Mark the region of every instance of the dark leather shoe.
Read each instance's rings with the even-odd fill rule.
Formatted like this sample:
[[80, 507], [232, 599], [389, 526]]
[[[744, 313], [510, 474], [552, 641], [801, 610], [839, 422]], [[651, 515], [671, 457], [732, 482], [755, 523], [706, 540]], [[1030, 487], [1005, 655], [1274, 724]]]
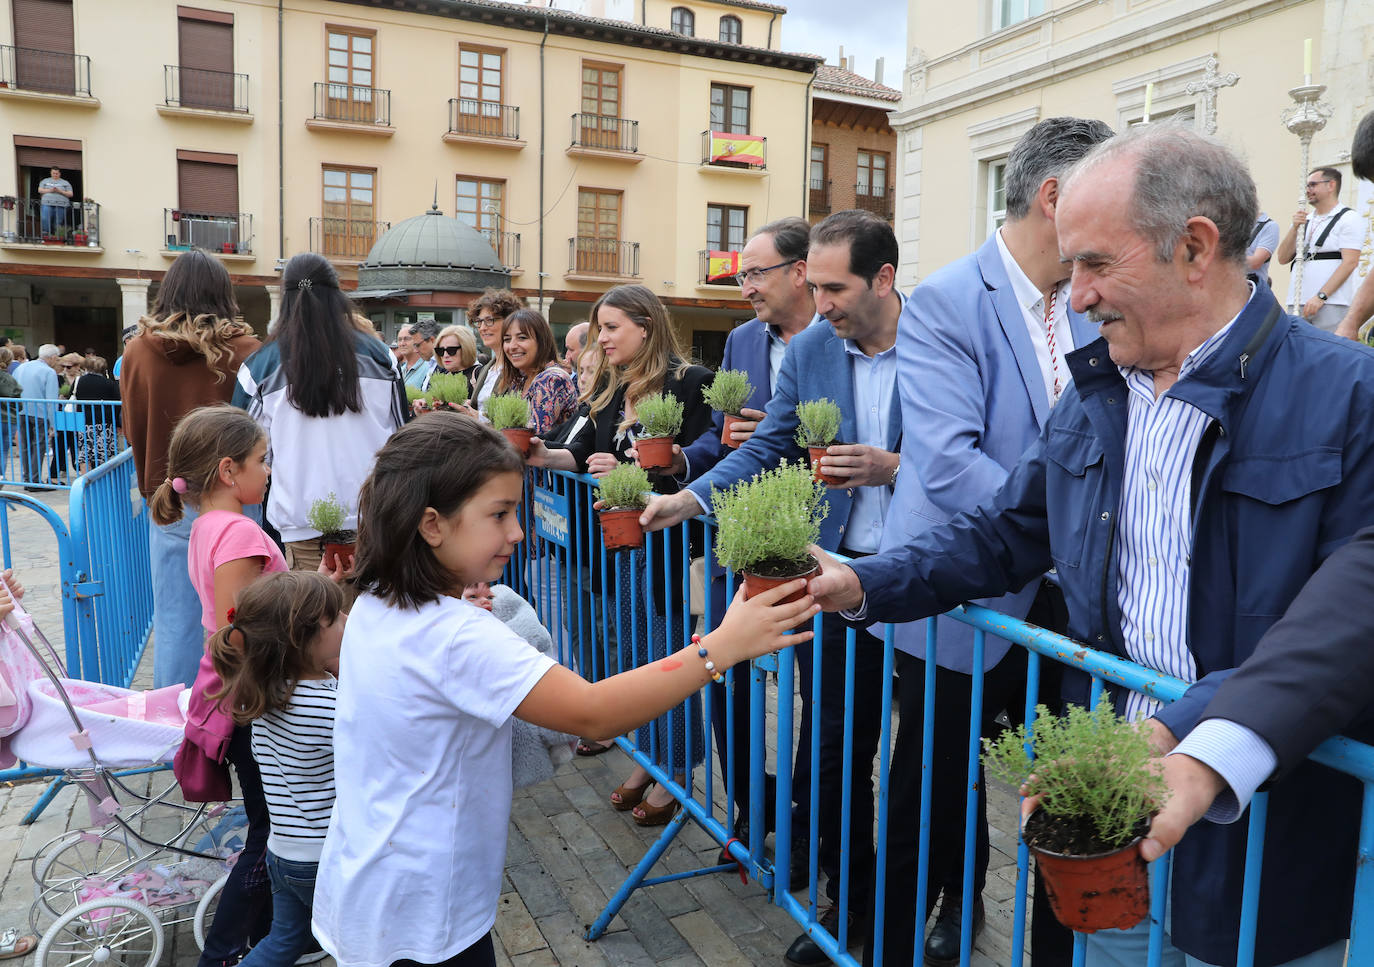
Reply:
[[[962, 916], [962, 887], [959, 892], [947, 891], [939, 914], [924, 947], [925, 964], [929, 967], [956, 967], [960, 959], [960, 931]], [[980, 895], [976, 900], [972, 925], [974, 941], [983, 928], [985, 920], [985, 912], [983, 900]]]
[[[808, 934], [801, 934], [793, 942], [784, 954], [784, 963], [790, 967], [817, 967], [831, 962], [827, 956]], [[839, 907], [831, 905], [823, 911], [819, 921], [821, 926], [833, 935], [837, 934], [839, 922]], [[862, 938], [857, 936], [854, 930], [854, 916], [852, 912], [848, 915], [848, 942], [851, 947], [858, 947], [862, 942]]]
[[809, 848], [804, 840], [794, 841], [790, 852], [789, 885], [789, 892], [795, 892], [807, 887], [809, 880]]

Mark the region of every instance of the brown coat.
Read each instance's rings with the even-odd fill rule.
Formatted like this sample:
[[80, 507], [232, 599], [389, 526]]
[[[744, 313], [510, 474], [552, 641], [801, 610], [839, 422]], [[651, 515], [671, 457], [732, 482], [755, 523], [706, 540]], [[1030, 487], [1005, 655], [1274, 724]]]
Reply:
[[[185, 343], [150, 334], [141, 334], [126, 345], [119, 384], [123, 407], [124, 432], [132, 447], [141, 492], [148, 499], [165, 478], [168, 448], [173, 429], [182, 416], [196, 407], [230, 402], [239, 365], [261, 345], [255, 336], [246, 334], [233, 338], [229, 344], [231, 351], [213, 371], [202, 355]], [[216, 372], [224, 377], [216, 382]]]

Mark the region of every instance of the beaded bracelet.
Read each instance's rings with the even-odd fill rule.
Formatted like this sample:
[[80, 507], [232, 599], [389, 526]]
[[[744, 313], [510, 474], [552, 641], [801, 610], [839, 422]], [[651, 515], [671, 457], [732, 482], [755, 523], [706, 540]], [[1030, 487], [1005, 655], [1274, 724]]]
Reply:
[[717, 670], [714, 662], [709, 659], [707, 649], [701, 645], [702, 639], [700, 635], [695, 634], [691, 636], [691, 643], [697, 647], [698, 656], [704, 659], [704, 667], [711, 677], [716, 683], [724, 683], [724, 675]]

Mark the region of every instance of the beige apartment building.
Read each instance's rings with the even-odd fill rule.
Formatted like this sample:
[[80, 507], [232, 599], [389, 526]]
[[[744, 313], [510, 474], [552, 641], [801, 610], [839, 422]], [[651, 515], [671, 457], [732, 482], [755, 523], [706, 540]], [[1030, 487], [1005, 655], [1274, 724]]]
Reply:
[[[1374, 59], [1374, 5], [1354, 0], [981, 0], [963, 4], [910, 0], [907, 59], [901, 104], [891, 118], [898, 133], [901, 176], [897, 222], [902, 251], [899, 281], [908, 286], [981, 245], [1002, 221], [1004, 160], [1015, 141], [1038, 120], [1060, 114], [1098, 117], [1119, 130], [1144, 121], [1148, 88], [1152, 122], [1171, 116], [1217, 134], [1243, 152], [1258, 183], [1261, 207], [1285, 229], [1302, 197], [1303, 173], [1298, 139], [1284, 128], [1280, 114], [1294, 104], [1288, 89], [1304, 84], [1304, 39], [1313, 39], [1313, 83], [1329, 85], [1323, 99], [1333, 109], [1327, 127], [1313, 141], [1310, 165], [1337, 165], [1347, 175], [1341, 199], [1367, 218], [1372, 213], [1367, 185], [1362, 192], [1349, 176], [1348, 151], [1356, 123], [1374, 104], [1368, 66]], [[1273, 285], [1282, 296], [1288, 281], [1288, 270], [1272, 264]]]
[[[308, 249], [330, 257], [351, 289], [372, 246], [391, 226], [433, 208], [479, 231], [492, 247], [492, 263], [560, 328], [582, 319], [599, 293], [619, 282], [642, 282], [661, 296], [702, 354], [710, 359], [733, 323], [753, 315], [730, 280], [707, 280], [708, 252], [738, 249], [749, 231], [772, 218], [805, 212], [810, 87], [819, 58], [780, 51], [782, 7], [745, 0], [635, 1], [636, 22], [527, 4], [460, 0], [200, 0], [194, 6], [161, 0], [11, 0], [0, 8], [0, 151], [0, 199], [0, 334], [30, 344], [51, 340], [112, 354], [120, 326], [140, 313], [172, 259], [191, 246], [212, 250], [231, 272], [245, 317], [261, 331], [274, 313], [281, 260]], [[448, 322], [472, 294], [420, 285], [373, 292], [358, 304], [389, 332], [422, 311]], [[54, 166], [73, 187], [71, 209], [45, 223], [36, 187]]]

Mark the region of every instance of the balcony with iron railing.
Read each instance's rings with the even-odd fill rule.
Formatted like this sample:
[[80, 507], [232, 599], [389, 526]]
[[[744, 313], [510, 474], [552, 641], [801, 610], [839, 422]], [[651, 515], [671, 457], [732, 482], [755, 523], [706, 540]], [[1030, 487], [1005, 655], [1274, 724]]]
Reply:
[[622, 118], [584, 113], [578, 113], [571, 116], [571, 143], [566, 152], [571, 155], [583, 155], [622, 160], [633, 163], [642, 161], [644, 156], [638, 152], [638, 122]]
[[344, 217], [311, 217], [309, 223], [310, 251], [323, 255], [331, 260], [360, 262], [366, 258], [377, 239], [390, 228], [390, 222]]
[[638, 279], [640, 275], [639, 257], [641, 244], [616, 239], [582, 236], [569, 238], [569, 267], [565, 277], [574, 280], [600, 281], [610, 279]]
[[[739, 290], [740, 285], [736, 277], [738, 267], [737, 262], [733, 270], [726, 273], [717, 278], [712, 278], [711, 261], [712, 250], [699, 250], [698, 287], [721, 287]], [[724, 255], [729, 253], [716, 251], [716, 255]]]
[[767, 137], [710, 130], [702, 131], [701, 170], [763, 174], [766, 170]]
[[873, 213], [889, 221], [893, 221], [894, 213], [894, 204], [892, 194], [889, 188], [885, 186], [863, 185], [855, 185], [855, 208]]
[[159, 110], [165, 114], [221, 114], [232, 115], [234, 120], [251, 120], [248, 110], [248, 75], [223, 71], [188, 68], [177, 65], [164, 65], [164, 101]]
[[480, 233], [487, 238], [504, 266], [513, 270], [521, 266], [521, 235], [517, 233], [499, 231], [492, 229], [479, 229]]
[[38, 198], [0, 197], [0, 247], [9, 248], [55, 247], [82, 254], [98, 254], [104, 251], [100, 243], [100, 205], [90, 200], [83, 201], [73, 200], [69, 206], [42, 205]]
[[526, 142], [520, 140], [519, 107], [467, 98], [451, 98], [449, 102], [448, 129], [442, 140], [453, 142], [488, 144], [499, 147], [522, 148]]
[[0, 96], [21, 97], [65, 101], [95, 107], [100, 103], [90, 93], [90, 58], [84, 55], [16, 46], [0, 46]]
[[316, 82], [314, 86], [313, 116], [306, 120], [307, 127], [316, 130], [335, 130], [389, 137], [396, 131], [391, 125], [390, 91], [342, 83]]
[[164, 231], [165, 247], [162, 253], [165, 257], [174, 257], [195, 247], [230, 260], [253, 260], [252, 215], [247, 213], [220, 213], [175, 209], [164, 209]]
[[828, 214], [831, 210], [831, 184], [830, 180], [811, 179], [809, 183], [809, 194], [808, 211], [813, 214]]

